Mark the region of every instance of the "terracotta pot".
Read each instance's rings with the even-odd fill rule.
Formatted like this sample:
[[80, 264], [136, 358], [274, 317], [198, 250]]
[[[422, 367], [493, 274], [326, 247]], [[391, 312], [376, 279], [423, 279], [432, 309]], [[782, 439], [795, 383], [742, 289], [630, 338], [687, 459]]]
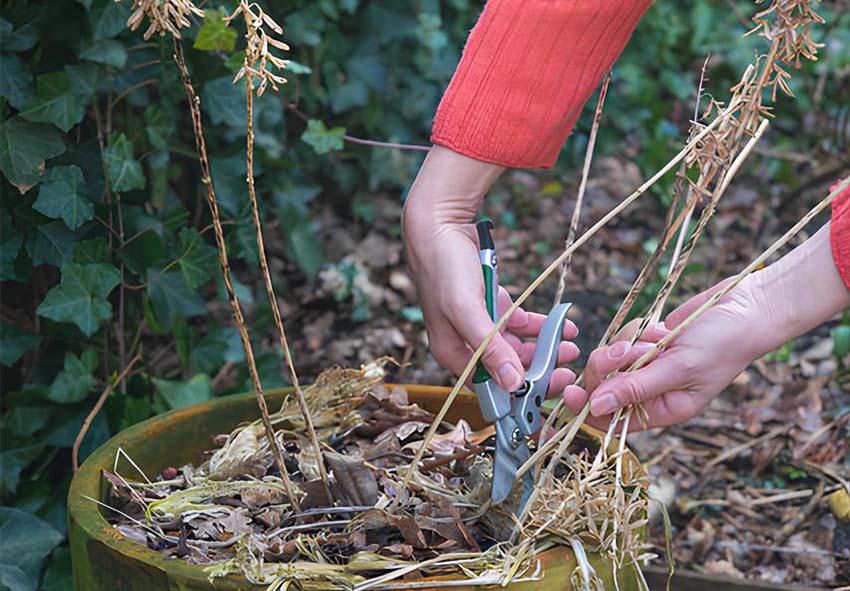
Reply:
[[[112, 470], [117, 450], [120, 446], [148, 475], [156, 474], [169, 465], [178, 467], [198, 460], [203, 452], [210, 448], [212, 435], [229, 432], [239, 423], [256, 419], [258, 413], [254, 394], [224, 397], [211, 402], [164, 414], [135, 425], [112, 438], [90, 456], [78, 471], [70, 487], [68, 506], [70, 543], [76, 591], [184, 591], [261, 589], [234, 575], [210, 583], [202, 567], [164, 556], [125, 538], [106, 521], [101, 508], [83, 496], [106, 499], [107, 484], [101, 473], [102, 469]], [[545, 575], [541, 581], [512, 584], [507, 588], [517, 591], [570, 591], [569, 575], [577, 565], [572, 552], [565, 548], [556, 548], [540, 555]], [[433, 412], [439, 409], [449, 389], [440, 387], [404, 385], [412, 401]], [[451, 422], [464, 417], [475, 429], [483, 426], [474, 396], [470, 393], [461, 393], [447, 417]], [[590, 554], [588, 559], [605, 582], [604, 589], [614, 589], [610, 563], [601, 556]], [[623, 591], [637, 591], [636, 574], [630, 569], [619, 573], [619, 588]], [[287, 390], [267, 392], [272, 407], [281, 401]], [[119, 471], [126, 476], [135, 472], [125, 459], [119, 462]], [[450, 588], [460, 591], [472, 591], [481, 587], [462, 586]]]

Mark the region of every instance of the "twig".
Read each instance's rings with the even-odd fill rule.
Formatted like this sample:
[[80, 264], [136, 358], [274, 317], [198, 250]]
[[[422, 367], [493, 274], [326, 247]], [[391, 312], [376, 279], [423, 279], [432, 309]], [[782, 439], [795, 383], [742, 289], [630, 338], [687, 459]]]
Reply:
[[248, 192], [252, 210], [252, 216], [258, 250], [258, 257], [270, 306], [279, 337], [280, 345], [284, 354], [285, 363], [313, 449], [320, 477], [327, 496], [333, 504], [333, 498], [321, 448], [310, 411], [300, 384], [288, 344], [277, 299], [271, 279], [267, 260], [261, 223], [255, 189], [253, 159], [254, 138], [253, 121], [253, 77], [250, 73], [245, 76], [247, 95], [246, 103], [247, 123], [247, 136], [246, 151]]
[[120, 384], [126, 377], [132, 368], [141, 358], [141, 353], [137, 353], [128, 363], [114, 381], [109, 383], [103, 391], [96, 402], [95, 405], [85, 419], [74, 441], [72, 449], [72, 467], [75, 474], [79, 466], [78, 463], [79, 449], [93, 421], [102, 408], [105, 402], [113, 390], [116, 384]]
[[[344, 141], [347, 141], [351, 143], [373, 147], [378, 147], [414, 151], [420, 151], [427, 152], [431, 150], [431, 146], [415, 144], [409, 144], [371, 140], [350, 135], [344, 134], [342, 137]], [[294, 114], [300, 119], [304, 121], [309, 121], [310, 117], [298, 109], [297, 104], [283, 101], [286, 108]]]
[[245, 324], [241, 306], [232, 283], [226, 245], [213, 184], [211, 178], [209, 162], [204, 139], [199, 97], [195, 93], [184, 58], [181, 41], [173, 37], [174, 57], [180, 72], [192, 119], [198, 157], [201, 168], [201, 179], [206, 189], [206, 194], [214, 226], [223, 278], [230, 303], [233, 309], [234, 319], [240, 334], [267, 439], [291, 503], [296, 510], [300, 510], [299, 502], [284, 462], [281, 450], [275, 437], [254, 356], [252, 347]]
[[[583, 202], [586, 191], [598, 131], [601, 119], [604, 104], [611, 78], [611, 72], [609, 69], [602, 84], [585, 153], [581, 179], [568, 233], [564, 248], [568, 250], [574, 241], [581, 214]], [[557, 290], [552, 306], [559, 304], [562, 300], [566, 286], [566, 282], [572, 257], [568, 256], [561, 265]]]

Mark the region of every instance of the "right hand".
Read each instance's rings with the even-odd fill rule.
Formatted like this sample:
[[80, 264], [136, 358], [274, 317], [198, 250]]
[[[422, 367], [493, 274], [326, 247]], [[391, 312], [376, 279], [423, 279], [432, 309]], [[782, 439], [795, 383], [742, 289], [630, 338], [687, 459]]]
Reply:
[[[409, 261], [416, 280], [432, 353], [438, 362], [456, 375], [462, 372], [474, 352], [494, 326], [486, 311], [483, 278], [478, 256], [479, 245], [473, 219], [489, 187], [502, 171], [501, 167], [474, 160], [438, 146], [429, 153], [407, 197], [404, 215], [404, 238]], [[546, 319], [544, 315], [527, 312], [521, 308], [516, 310], [483, 352], [482, 361], [492, 377], [506, 390], [513, 391], [521, 386], [535, 350], [534, 340]], [[576, 377], [570, 369], [559, 368], [553, 373], [549, 393], [559, 395]], [[573, 343], [564, 341], [559, 346], [559, 364], [575, 361], [580, 351]], [[498, 304], [500, 314], [511, 305], [511, 299], [504, 288], [499, 288]], [[565, 339], [576, 337], [578, 330], [572, 322], [566, 320], [563, 335]]]

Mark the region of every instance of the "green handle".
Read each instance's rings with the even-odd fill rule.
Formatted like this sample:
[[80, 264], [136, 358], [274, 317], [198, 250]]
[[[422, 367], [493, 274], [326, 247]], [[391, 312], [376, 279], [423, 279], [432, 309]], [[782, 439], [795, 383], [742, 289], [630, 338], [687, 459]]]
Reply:
[[[485, 287], [485, 304], [491, 319], [496, 319], [496, 298], [493, 290], [494, 280], [493, 282], [494, 270], [489, 264], [482, 264], [482, 269]], [[483, 383], [490, 379], [491, 377], [480, 360], [473, 375], [473, 383]]]

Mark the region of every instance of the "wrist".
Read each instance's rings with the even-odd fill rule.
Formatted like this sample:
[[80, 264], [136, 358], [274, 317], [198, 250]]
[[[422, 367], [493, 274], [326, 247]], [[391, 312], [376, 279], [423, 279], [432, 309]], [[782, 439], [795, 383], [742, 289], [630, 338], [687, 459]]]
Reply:
[[406, 241], [416, 242], [418, 237], [430, 235], [435, 227], [446, 224], [464, 224], [472, 222], [490, 188], [503, 171], [505, 167], [476, 160], [440, 146], [435, 146], [427, 155], [405, 201], [403, 217], [403, 230]]
[[850, 304], [850, 293], [843, 284], [832, 256], [829, 237], [829, 223], [801, 245], [775, 263], [747, 277], [742, 283], [751, 294], [760, 334], [759, 339], [766, 348], [764, 352], [773, 350], [829, 320]]

